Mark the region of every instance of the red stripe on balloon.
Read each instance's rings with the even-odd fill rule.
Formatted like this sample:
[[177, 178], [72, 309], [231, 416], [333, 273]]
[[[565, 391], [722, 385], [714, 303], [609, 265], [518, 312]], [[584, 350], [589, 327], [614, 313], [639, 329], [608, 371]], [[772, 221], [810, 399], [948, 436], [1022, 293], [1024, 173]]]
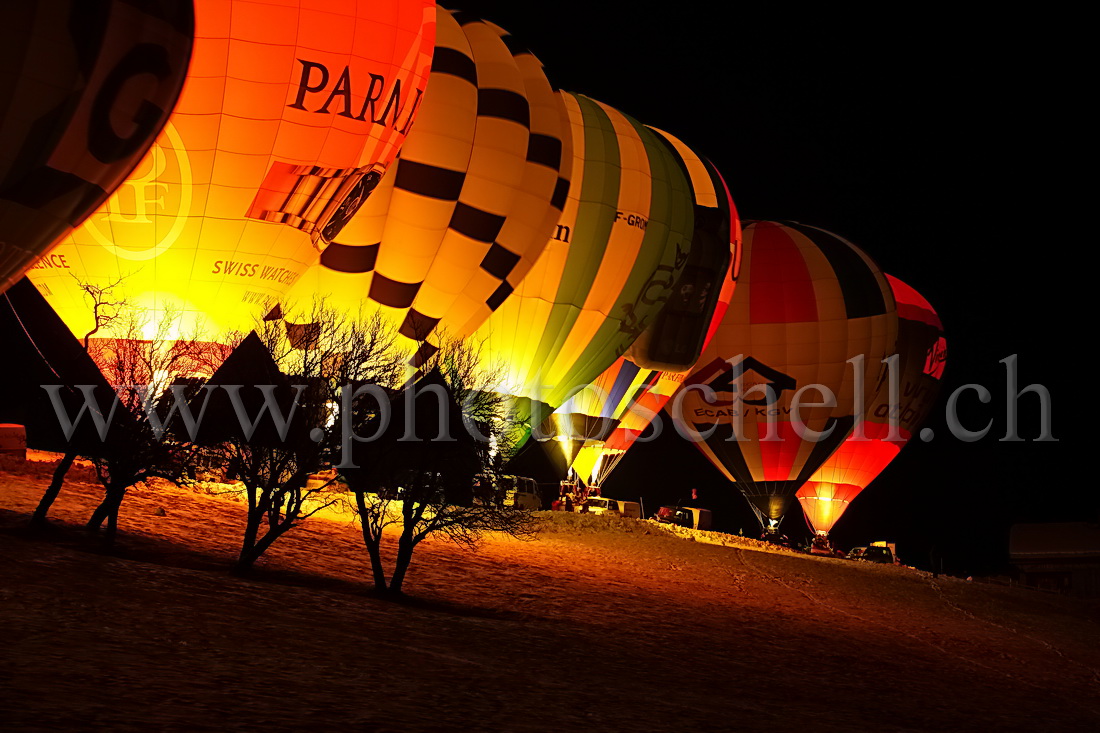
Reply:
[[750, 323], [755, 324], [816, 322], [818, 315], [813, 279], [801, 251], [788, 232], [778, 225], [762, 222], [753, 227], [749, 257]]

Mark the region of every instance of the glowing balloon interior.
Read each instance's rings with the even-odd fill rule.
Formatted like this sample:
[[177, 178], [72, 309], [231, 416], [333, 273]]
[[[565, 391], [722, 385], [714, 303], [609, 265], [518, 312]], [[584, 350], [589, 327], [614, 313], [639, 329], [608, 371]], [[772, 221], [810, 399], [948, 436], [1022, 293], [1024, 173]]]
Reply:
[[946, 343], [940, 318], [927, 300], [911, 287], [895, 278], [887, 276], [897, 303], [898, 327], [896, 375], [883, 380], [865, 412], [862, 433], [866, 440], [849, 437], [821, 466], [798, 492], [797, 496], [809, 524], [817, 533], [828, 534], [856, 496], [874, 480], [901, 451], [930, 413], [938, 395], [946, 357]]
[[247, 331], [286, 291], [337, 235], [391, 162], [412, 125], [423, 97], [434, 39], [435, 9], [427, 0], [385, 0], [369, 2], [305, 0], [292, 4], [257, 3], [244, 0], [206, 0], [196, 4], [194, 55], [179, 104], [150, 153], [111, 198], [31, 272], [31, 278], [74, 333], [81, 337], [91, 328], [89, 311], [77, 279], [101, 286], [117, 283], [112, 294], [154, 319], [175, 311], [186, 334], [216, 341], [232, 330]]

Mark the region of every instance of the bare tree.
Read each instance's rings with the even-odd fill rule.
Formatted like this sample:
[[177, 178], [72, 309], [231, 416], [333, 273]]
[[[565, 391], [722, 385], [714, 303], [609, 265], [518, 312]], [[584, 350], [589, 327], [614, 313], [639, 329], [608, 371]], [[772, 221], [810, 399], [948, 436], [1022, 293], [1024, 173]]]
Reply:
[[168, 304], [156, 313], [139, 312], [128, 306], [123, 306], [113, 319], [112, 336], [97, 339], [87, 347], [87, 351], [110, 383], [121, 388], [134, 398], [150, 393], [160, 395], [178, 378], [196, 375], [210, 376], [219, 358], [223, 359], [232, 347], [203, 340], [202, 323], [197, 324], [188, 332], [182, 334], [183, 313]]
[[94, 532], [107, 523], [104, 544], [112, 545], [116, 534], [119, 511], [128, 487], [156, 476], [177, 483], [181, 481], [196, 450], [189, 436], [175, 426], [181, 410], [188, 410], [187, 402], [195, 393], [196, 380], [189, 386], [186, 378], [202, 373], [223, 347], [203, 341], [201, 323], [186, 337], [179, 334], [183, 314], [169, 306], [156, 313], [140, 312], [123, 305], [112, 322], [112, 337], [96, 339], [88, 350], [115, 391], [114, 416], [101, 450], [92, 458], [98, 479], [104, 488], [104, 498], [87, 522], [87, 530]]
[[[444, 421], [423, 420], [426, 414], [417, 407], [411, 413], [418, 423], [414, 428], [402, 420], [397, 429], [406, 435], [396, 440], [367, 444], [374, 448], [363, 451], [364, 466], [345, 471], [355, 495], [355, 507], [370, 560], [375, 589], [379, 595], [401, 596], [416, 546], [431, 535], [444, 538], [473, 550], [486, 533], [497, 532], [520, 538], [532, 537], [536, 522], [529, 511], [505, 505], [505, 497], [495, 486], [509, 452], [508, 436], [512, 434], [505, 396], [496, 389], [502, 366], [483, 367], [480, 344], [445, 338], [436, 354], [421, 368], [430, 374], [417, 385], [407, 385], [404, 398], [396, 398], [390, 411], [391, 419], [403, 409], [402, 399], [423, 400], [434, 386], [444, 386], [451, 399], [442, 401], [438, 409], [459, 413], [444, 416]], [[399, 527], [397, 550], [388, 579], [382, 551], [383, 534], [388, 527]], [[407, 442], [408, 435], [438, 423], [456, 440], [422, 439]], [[358, 426], [356, 432], [378, 426], [376, 422]]]
[[[395, 330], [378, 315], [341, 312], [327, 306], [323, 300], [315, 300], [307, 311], [289, 315], [295, 322], [276, 320], [258, 322], [256, 332], [282, 374], [291, 374], [288, 384], [294, 383], [293, 423], [279, 440], [258, 440], [256, 436], [238, 435], [225, 442], [228, 472], [244, 483], [248, 509], [245, 530], [235, 572], [246, 573], [278, 538], [311, 516], [341, 500], [335, 471], [330, 470], [330, 459], [340, 449], [341, 437], [336, 412], [345, 385], [376, 384], [391, 388], [397, 384], [403, 367], [395, 347]], [[289, 412], [290, 404], [279, 407]]]
[[[137, 389], [141, 385], [142, 395], [156, 395], [181, 374], [196, 372], [210, 374], [225, 354], [224, 347], [200, 339], [201, 323], [184, 339], [175, 334], [182, 316], [172, 308], [164, 310], [155, 324], [150, 324], [151, 314], [138, 312], [114, 291], [124, 283], [124, 277], [105, 284], [76, 280], [89, 305], [93, 326], [83, 337], [83, 346], [111, 385], [129, 385], [124, 401], [124, 411], [137, 417], [141, 407]], [[66, 476], [77, 456], [76, 445], [68, 449], [56, 468], [51, 481], [31, 518], [31, 526], [45, 526], [50, 508], [59, 494]], [[111, 336], [92, 337], [101, 332]]]
[[114, 290], [122, 284], [125, 276], [121, 276], [115, 280], [103, 285], [77, 279], [78, 288], [83, 291], [86, 300], [90, 303], [93, 325], [83, 338], [83, 344], [86, 352], [89, 348], [90, 339], [97, 333], [103, 329], [108, 328], [118, 319], [122, 317], [122, 313], [126, 306], [126, 302], [119, 296], [115, 295]]
[[[77, 279], [77, 283], [90, 305], [93, 325], [83, 338], [84, 350], [88, 351], [91, 337], [102, 329], [111, 325], [120, 315], [120, 311], [125, 303], [114, 295], [114, 289], [121, 285], [122, 277], [104, 285], [99, 285]], [[76, 449], [69, 448], [55, 470], [51, 481], [30, 520], [32, 526], [42, 527], [46, 525], [49, 510], [59, 494], [66, 476], [77, 456]]]
[[30, 520], [31, 527], [44, 527], [47, 523], [48, 513], [60, 492], [65, 478], [77, 457], [76, 449], [69, 448], [65, 453], [55, 469], [51, 481], [39, 502]]

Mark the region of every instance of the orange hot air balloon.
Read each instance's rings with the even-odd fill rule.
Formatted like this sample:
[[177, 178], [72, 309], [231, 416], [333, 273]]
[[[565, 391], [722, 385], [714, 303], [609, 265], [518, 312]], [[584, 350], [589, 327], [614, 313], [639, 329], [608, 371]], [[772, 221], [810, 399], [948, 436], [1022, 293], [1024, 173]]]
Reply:
[[557, 431], [555, 437], [578, 479], [591, 488], [601, 486], [629, 448], [645, 430], [671, 396], [684, 376], [641, 368], [628, 359], [621, 358], [593, 382], [590, 388], [579, 393], [550, 417]]
[[[693, 373], [685, 381], [684, 391], [669, 408], [682, 434], [691, 438], [712, 463], [741, 489], [766, 530], [776, 530], [796, 492], [849, 433], [878, 384], [883, 358], [894, 350], [897, 331], [896, 306], [887, 280], [870, 258], [846, 240], [820, 229], [793, 223], [755, 222], [744, 230], [741, 274], [730, 307]], [[823, 388], [836, 398], [831, 405]]]
[[601, 450], [619, 431], [620, 421], [633, 406], [656, 386], [660, 372], [641, 368], [624, 357], [620, 357], [616, 362], [549, 416], [541, 427], [540, 433], [550, 436], [540, 444], [564, 477], [571, 467], [582, 482], [590, 486], [598, 486], [605, 470], [610, 471], [611, 461], [605, 461]]
[[[191, 0], [165, 0], [138, 4], [124, 1], [46, 0], [5, 5], [0, 37], [3, 59], [0, 80], [0, 294], [8, 288], [41, 256], [96, 209], [143, 158], [177, 101], [190, 60], [194, 23]], [[42, 259], [42, 267], [66, 268], [69, 263], [64, 252]]]
[[946, 343], [940, 318], [927, 300], [915, 290], [898, 279], [887, 276], [897, 303], [898, 325], [896, 373], [883, 381], [866, 411], [860, 435], [853, 434], [821, 466], [796, 494], [809, 524], [818, 534], [827, 535], [855, 497], [881, 473], [912, 437], [931, 411], [939, 392], [946, 356]]
[[307, 302], [320, 295], [332, 307], [355, 310], [363, 305], [385, 317], [399, 333], [400, 344], [418, 366], [435, 351], [438, 334], [462, 339], [475, 330], [514, 289], [545, 248], [561, 212], [569, 183], [560, 176], [567, 133], [565, 110], [536, 57], [496, 25], [439, 8], [435, 52], [428, 91], [400, 156], [364, 205], [287, 296], [287, 301]]
[[156, 319], [163, 313], [182, 312], [178, 326], [186, 334], [217, 340], [231, 330], [247, 331], [273, 305], [337, 235], [380, 178], [412, 126], [426, 84], [434, 38], [435, 7], [425, 0], [291, 0], [275, 3], [246, 0], [205, 0], [197, 4], [194, 56], [179, 104], [148, 157], [105, 204], [55, 250], [65, 267], [33, 269], [30, 276], [72, 331], [80, 336], [91, 330], [90, 314], [76, 278], [101, 286], [118, 282], [112, 295]]

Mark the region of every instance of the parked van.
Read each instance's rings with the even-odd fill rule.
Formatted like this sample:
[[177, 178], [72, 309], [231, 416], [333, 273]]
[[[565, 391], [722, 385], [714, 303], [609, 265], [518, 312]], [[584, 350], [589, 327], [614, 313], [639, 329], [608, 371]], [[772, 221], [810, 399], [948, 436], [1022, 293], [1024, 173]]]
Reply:
[[642, 519], [641, 507], [640, 503], [633, 501], [617, 500], [619, 507], [619, 513], [624, 517], [638, 519]]
[[502, 502], [503, 506], [532, 511], [542, 510], [542, 499], [536, 482], [532, 478], [512, 476], [502, 476], [498, 485], [504, 492]]

